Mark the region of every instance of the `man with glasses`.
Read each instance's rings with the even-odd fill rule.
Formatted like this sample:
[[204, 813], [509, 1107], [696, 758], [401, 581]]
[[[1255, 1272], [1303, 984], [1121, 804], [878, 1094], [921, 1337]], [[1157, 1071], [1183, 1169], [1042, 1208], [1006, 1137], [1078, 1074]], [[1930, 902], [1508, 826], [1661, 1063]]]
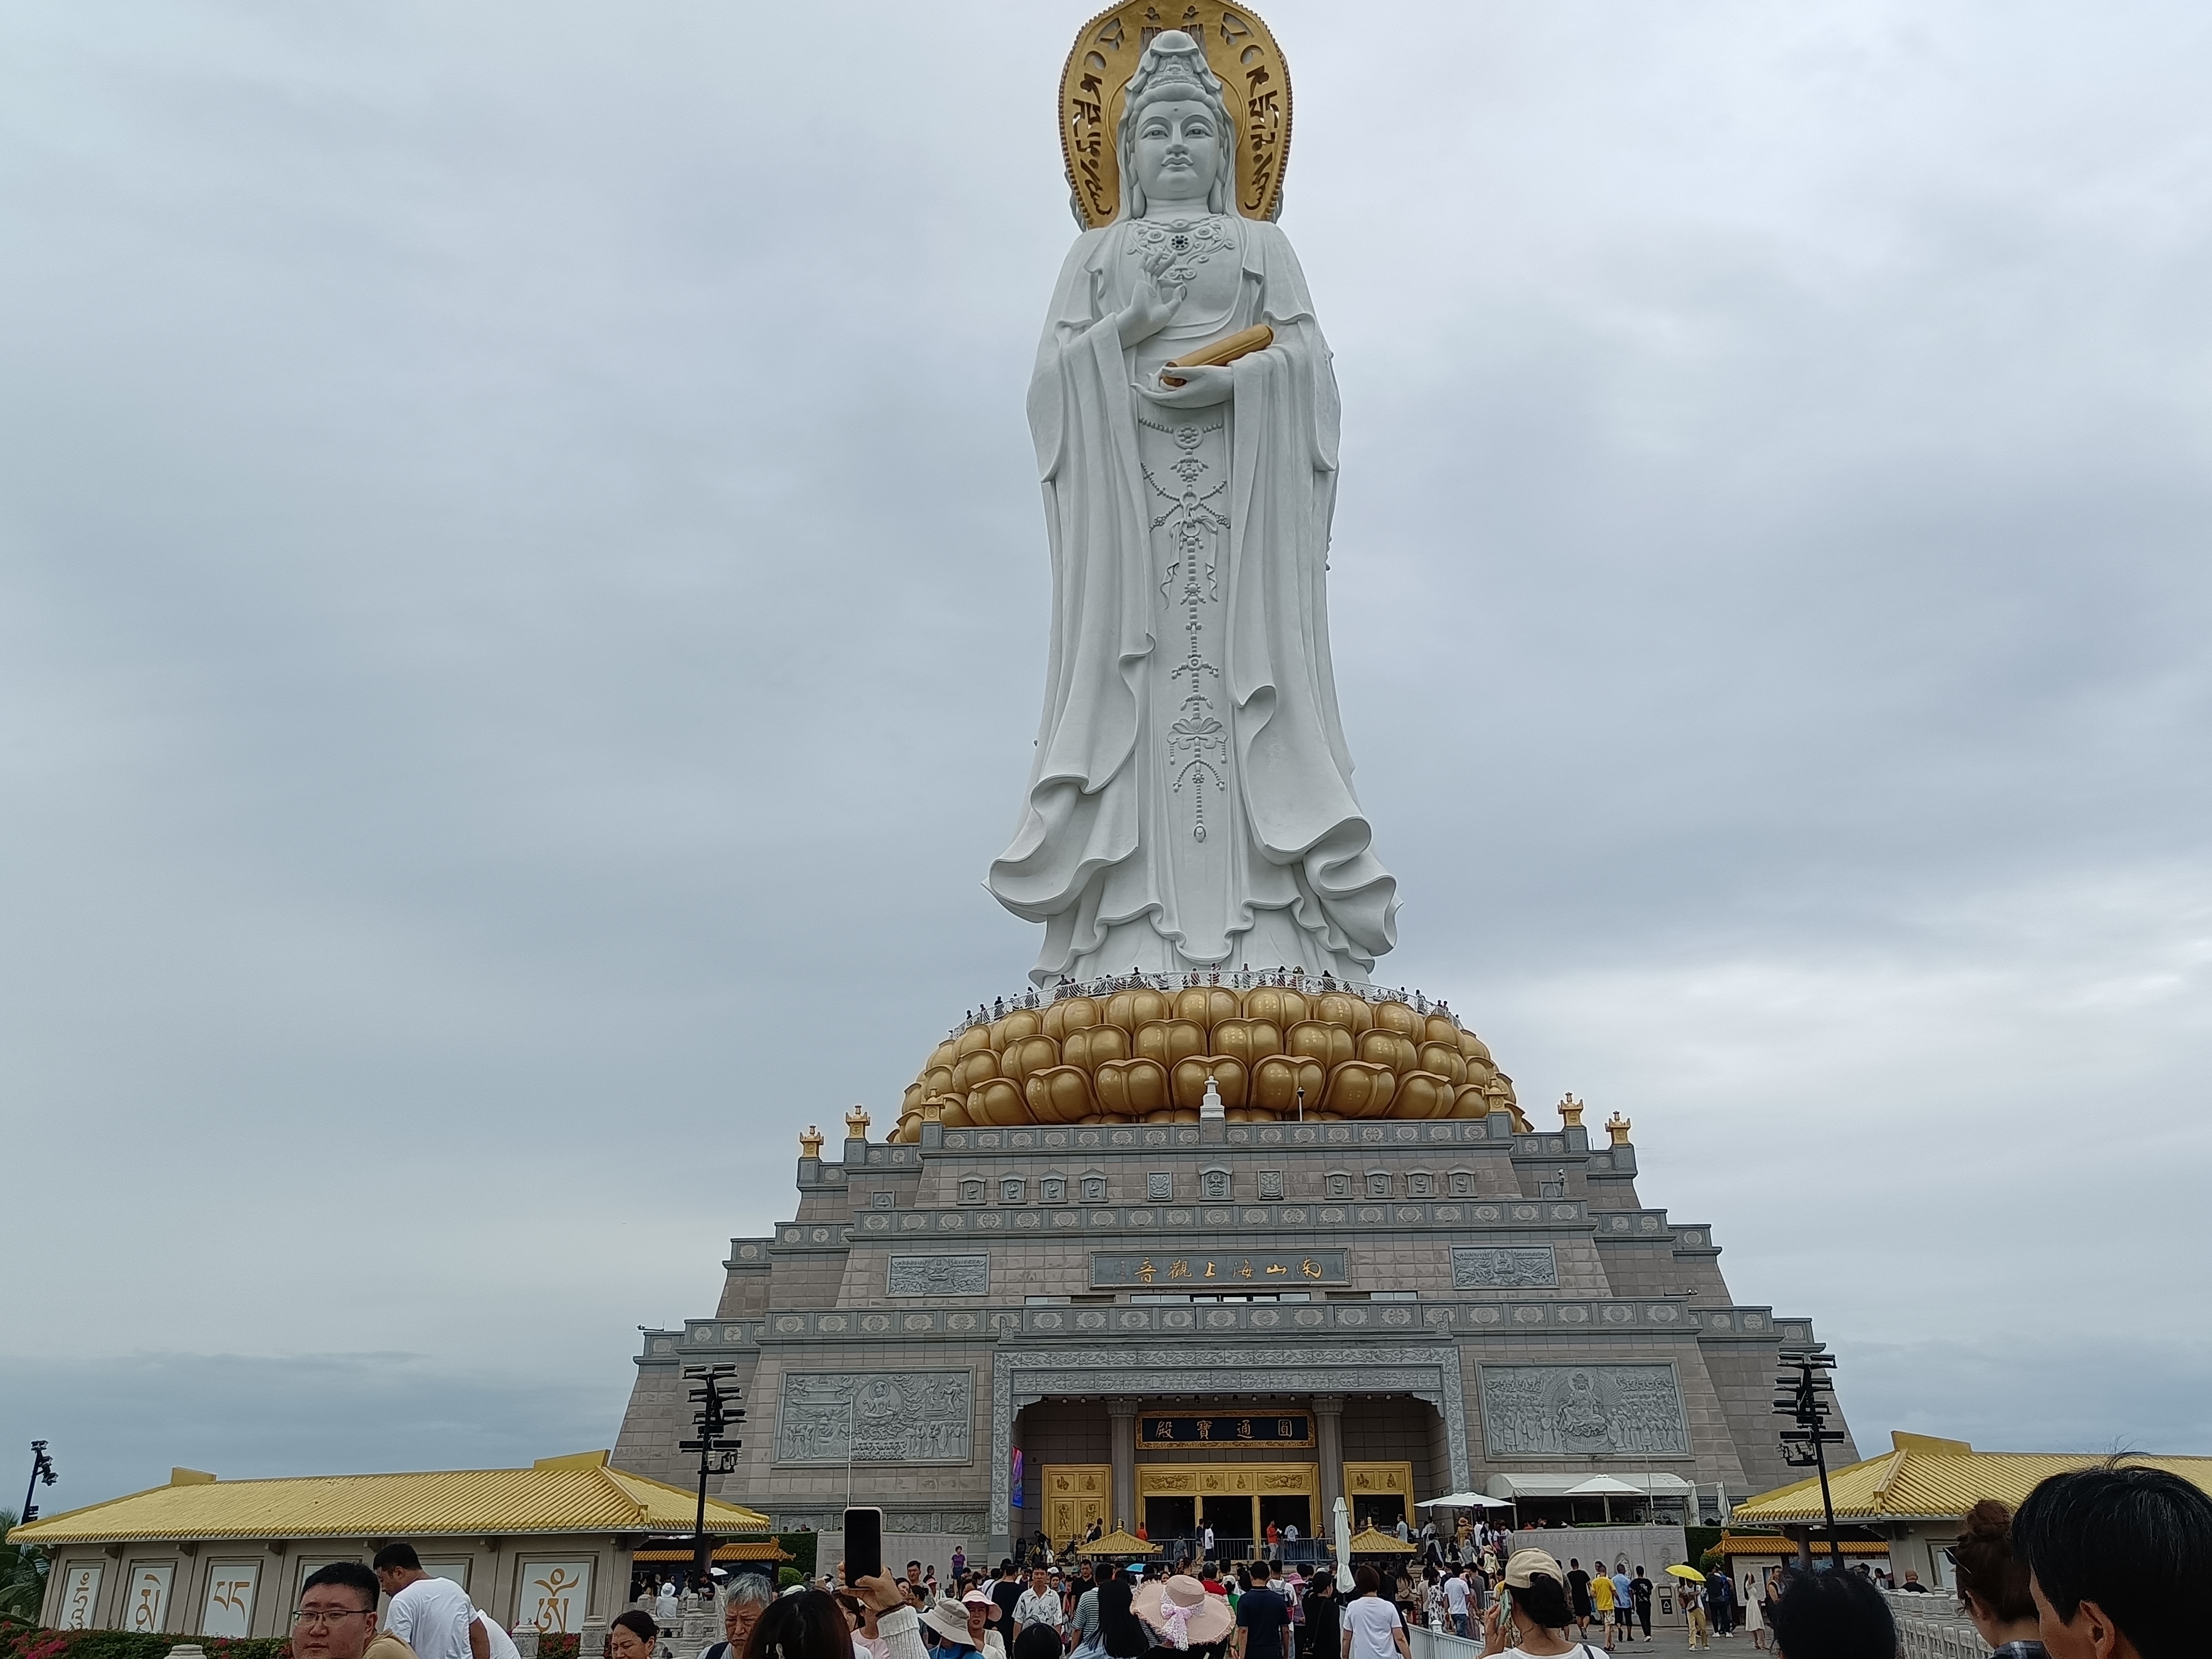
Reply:
[[290, 1648], [295, 1659], [416, 1659], [404, 1642], [378, 1628], [377, 1605], [380, 1589], [375, 1574], [356, 1562], [342, 1562], [323, 1566], [307, 1578], [293, 1621]]

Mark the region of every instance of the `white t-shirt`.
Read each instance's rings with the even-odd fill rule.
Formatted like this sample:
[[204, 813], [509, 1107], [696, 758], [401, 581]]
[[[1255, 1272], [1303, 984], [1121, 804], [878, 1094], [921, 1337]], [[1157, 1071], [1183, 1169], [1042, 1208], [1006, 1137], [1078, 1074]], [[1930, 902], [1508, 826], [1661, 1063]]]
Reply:
[[465, 1589], [448, 1580], [431, 1576], [407, 1585], [392, 1598], [383, 1628], [411, 1648], [419, 1659], [472, 1659], [469, 1632], [476, 1611]]
[[1342, 1628], [1352, 1636], [1351, 1659], [1396, 1659], [1397, 1650], [1393, 1633], [1402, 1628], [1402, 1621], [1394, 1603], [1378, 1595], [1361, 1595], [1346, 1604], [1341, 1615]]
[[1449, 1613], [1455, 1616], [1464, 1616], [1468, 1609], [1468, 1586], [1462, 1577], [1455, 1576], [1444, 1580], [1443, 1591]]
[[489, 1641], [491, 1659], [520, 1659], [519, 1650], [508, 1632], [479, 1609], [474, 1615], [474, 1621], [484, 1629]]

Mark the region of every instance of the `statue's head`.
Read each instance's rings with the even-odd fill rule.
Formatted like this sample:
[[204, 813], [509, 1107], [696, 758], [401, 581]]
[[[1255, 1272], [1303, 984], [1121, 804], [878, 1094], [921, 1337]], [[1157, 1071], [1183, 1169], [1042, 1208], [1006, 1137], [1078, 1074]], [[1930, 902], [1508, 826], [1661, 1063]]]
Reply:
[[1140, 217], [1152, 206], [1187, 204], [1192, 211], [1231, 212], [1234, 194], [1234, 137], [1220, 81], [1210, 70], [1199, 41], [1180, 30], [1161, 32], [1145, 49], [1127, 87], [1118, 137], [1122, 217]]

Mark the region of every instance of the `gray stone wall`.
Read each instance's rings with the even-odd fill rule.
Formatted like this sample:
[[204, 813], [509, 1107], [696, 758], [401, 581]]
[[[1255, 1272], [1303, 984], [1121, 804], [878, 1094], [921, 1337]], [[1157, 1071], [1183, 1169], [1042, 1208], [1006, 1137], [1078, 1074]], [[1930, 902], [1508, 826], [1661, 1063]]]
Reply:
[[[1492, 1457], [1477, 1382], [1484, 1366], [1668, 1366], [1678, 1385], [1686, 1450], [1638, 1461], [1741, 1495], [1780, 1481], [1764, 1396], [1785, 1322], [1731, 1304], [1710, 1231], [1638, 1202], [1634, 1147], [1591, 1147], [1583, 1131], [1516, 1135], [1495, 1117], [1486, 1122], [1182, 1126], [929, 1133], [922, 1148], [846, 1143], [847, 1164], [801, 1159], [798, 1212], [765, 1239], [732, 1241], [717, 1316], [648, 1336], [619, 1443], [622, 1465], [684, 1483], [678, 1362], [734, 1361], [747, 1373], [746, 1448], [720, 1490], [789, 1522], [834, 1522], [847, 1494], [844, 1463], [779, 1437], [787, 1377], [908, 1376], [957, 1367], [973, 1377], [965, 1457], [937, 1462], [855, 1458], [851, 1495], [904, 1517], [895, 1531], [956, 1534], [1006, 1502], [1004, 1461], [1017, 1419], [1029, 1466], [1112, 1461], [1098, 1394], [1202, 1386], [1231, 1401], [1277, 1387], [1345, 1394], [1345, 1459], [1413, 1462], [1418, 1497], [1502, 1470], [1619, 1466], [1620, 1457], [1578, 1451]], [[1285, 1291], [1289, 1283], [1172, 1283], [1166, 1265], [1177, 1257], [1342, 1249], [1351, 1284], [1314, 1284], [1304, 1303], [1161, 1304], [1168, 1291]], [[1092, 1251], [1156, 1253], [1162, 1273], [1147, 1289], [1094, 1290]], [[1003, 1377], [1024, 1366], [1059, 1378], [1047, 1395], [1002, 1411]], [[1448, 1390], [1433, 1366], [1400, 1367], [1382, 1356], [1440, 1352], [1453, 1356]], [[1556, 1278], [1499, 1267], [1548, 1254]], [[1206, 1198], [1208, 1173], [1226, 1173], [1229, 1197]], [[1105, 1199], [1085, 1202], [1085, 1180], [1103, 1180]], [[1065, 1202], [1046, 1202], [1046, 1180], [1060, 1182]]]

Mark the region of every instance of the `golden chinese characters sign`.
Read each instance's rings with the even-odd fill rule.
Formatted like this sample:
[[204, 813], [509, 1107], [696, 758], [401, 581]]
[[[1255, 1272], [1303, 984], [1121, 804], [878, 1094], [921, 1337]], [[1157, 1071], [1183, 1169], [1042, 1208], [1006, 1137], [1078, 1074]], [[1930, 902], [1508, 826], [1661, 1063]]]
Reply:
[[1217, 1445], [1276, 1449], [1311, 1446], [1314, 1443], [1311, 1417], [1299, 1411], [1231, 1413], [1145, 1413], [1137, 1419], [1137, 1446], [1141, 1449]]
[[1346, 1284], [1348, 1279], [1348, 1250], [1340, 1248], [1304, 1251], [1111, 1252], [1094, 1252], [1091, 1256], [1091, 1285], [1097, 1289], [1158, 1289], [1194, 1292], [1239, 1293]]
[[1069, 183], [1083, 220], [1092, 229], [1113, 222], [1121, 210], [1121, 183], [1117, 142], [1126, 86], [1146, 44], [1164, 30], [1181, 30], [1202, 43], [1208, 67], [1221, 81], [1230, 113], [1237, 124], [1236, 198], [1237, 211], [1245, 217], [1273, 221], [1279, 216], [1291, 131], [1291, 92], [1286, 65], [1266, 23], [1243, 7], [1153, 0], [1110, 8], [1091, 20], [1079, 33], [1064, 70], [1060, 94], [1060, 134]]

